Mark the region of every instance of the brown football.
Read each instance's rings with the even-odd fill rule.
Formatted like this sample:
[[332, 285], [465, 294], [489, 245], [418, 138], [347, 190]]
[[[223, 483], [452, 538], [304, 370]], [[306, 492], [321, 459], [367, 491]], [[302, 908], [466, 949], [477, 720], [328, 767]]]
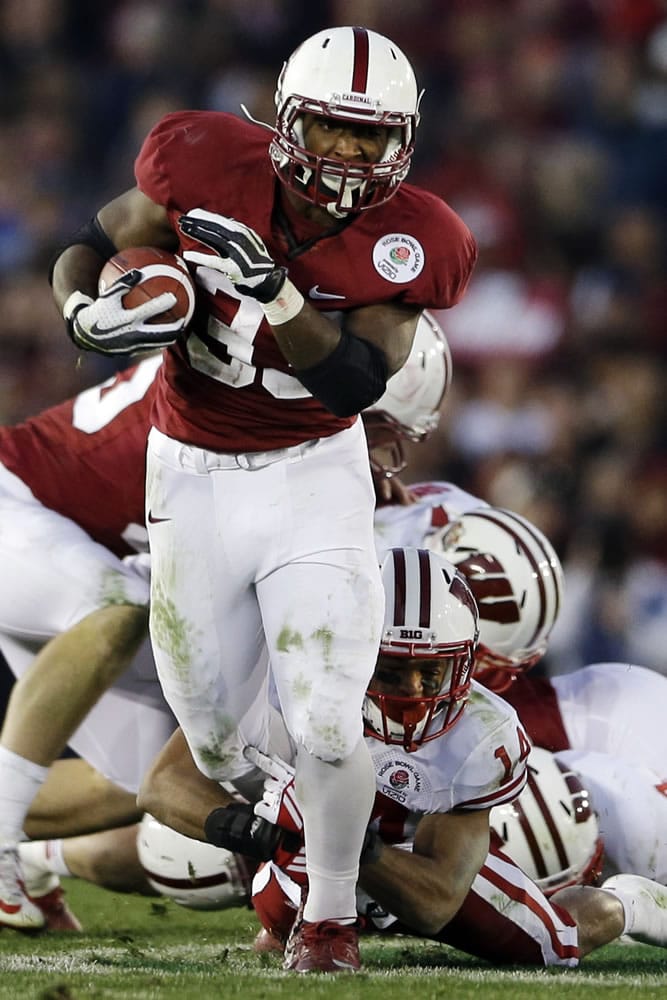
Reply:
[[134, 269], [142, 271], [142, 280], [123, 296], [123, 307], [132, 308], [165, 292], [172, 292], [176, 297], [176, 303], [168, 310], [145, 321], [149, 324], [184, 320], [184, 326], [191, 319], [195, 303], [195, 285], [183, 260], [173, 253], [154, 247], [131, 247], [119, 252], [106, 262], [100, 274], [98, 284], [100, 295], [106, 290], [122, 275]]

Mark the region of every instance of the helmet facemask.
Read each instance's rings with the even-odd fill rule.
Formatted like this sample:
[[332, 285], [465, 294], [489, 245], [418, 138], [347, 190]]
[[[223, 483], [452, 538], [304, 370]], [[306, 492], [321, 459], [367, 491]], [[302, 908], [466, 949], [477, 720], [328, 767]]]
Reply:
[[[407, 752], [414, 752], [422, 745], [441, 736], [450, 730], [458, 720], [468, 696], [472, 671], [473, 643], [464, 641], [457, 652], [449, 645], [446, 653], [435, 653], [429, 658], [442, 664], [442, 681], [436, 694], [430, 695], [409, 696], [386, 693], [378, 689], [381, 671], [377, 671], [368, 688], [363, 710], [366, 734], [374, 736], [389, 745], [402, 745]], [[383, 651], [385, 656], [403, 660], [410, 655], [404, 652], [390, 653]], [[414, 657], [421, 660], [420, 652], [416, 651]]]
[[459, 718], [468, 696], [478, 632], [477, 611], [473, 597], [464, 579], [444, 557], [420, 549], [398, 548], [389, 551], [382, 564], [382, 575], [386, 598], [385, 620], [376, 669], [368, 688], [363, 710], [366, 734], [391, 745], [401, 745], [409, 752], [449, 731]]
[[[411, 124], [401, 117], [390, 113], [362, 118], [359, 112], [354, 116], [342, 114], [320, 102], [293, 94], [287, 101], [277, 119], [276, 132], [269, 151], [273, 166], [285, 186], [310, 203], [326, 209], [334, 218], [342, 218], [351, 213], [356, 213], [383, 203], [395, 194], [400, 183], [407, 175], [414, 146]], [[387, 143], [381, 160], [374, 163], [351, 162], [314, 154], [306, 148], [303, 129], [303, 117], [306, 112], [346, 123], [379, 125], [388, 129]], [[392, 123], [398, 116], [400, 124]]]

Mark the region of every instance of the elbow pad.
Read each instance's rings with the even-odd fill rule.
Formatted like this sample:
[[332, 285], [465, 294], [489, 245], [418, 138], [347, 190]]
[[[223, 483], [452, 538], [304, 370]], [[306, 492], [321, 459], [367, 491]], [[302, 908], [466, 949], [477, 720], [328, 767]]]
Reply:
[[383, 351], [374, 344], [356, 336], [343, 332], [334, 351], [315, 366], [294, 373], [307, 390], [335, 415], [341, 417], [356, 415], [377, 401], [384, 393], [388, 376], [387, 360]]

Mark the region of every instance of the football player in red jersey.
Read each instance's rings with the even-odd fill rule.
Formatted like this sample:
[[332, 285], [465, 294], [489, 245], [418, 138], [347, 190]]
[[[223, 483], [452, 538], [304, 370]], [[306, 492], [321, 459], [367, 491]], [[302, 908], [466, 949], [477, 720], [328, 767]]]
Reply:
[[[20, 845], [21, 868], [29, 893], [47, 913], [47, 928], [64, 929], [61, 894], [53, 875], [74, 874], [110, 888], [142, 891], [146, 886], [130, 828], [116, 829], [140, 817], [134, 797], [146, 766], [173, 727], [173, 718], [161, 694], [147, 641], [141, 645], [136, 661], [124, 671], [146, 619], [147, 578], [135, 576], [137, 557], [120, 558], [145, 546], [143, 467], [156, 374], [161, 358], [154, 356], [16, 427], [0, 429], [0, 477], [4, 485], [0, 501], [5, 529], [0, 542], [2, 564], [13, 567], [12, 575], [0, 579], [0, 648], [18, 678], [0, 739], [0, 813], [4, 818], [5, 851], [9, 852], [3, 899], [8, 902], [15, 876], [15, 844], [22, 830], [40, 842]], [[369, 446], [397, 448], [396, 433], [414, 439], [427, 433], [451, 380], [451, 360], [444, 333], [427, 312], [420, 319], [410, 356], [367, 417], [380, 432], [369, 434]], [[387, 478], [385, 464], [373, 463], [378, 498], [388, 499], [381, 487], [395, 488], [396, 478]], [[140, 604], [107, 604], [103, 594], [117, 602], [128, 580], [142, 595]], [[86, 760], [59, 760], [47, 770], [48, 764], [68, 741]], [[139, 741], [126, 739], [129, 718]], [[25, 914], [7, 913], [13, 927]], [[97, 575], [108, 583], [90, 587]], [[141, 555], [142, 570], [148, 571], [147, 556]], [[96, 607], [96, 591], [102, 598], [102, 608]], [[400, 491], [394, 491], [393, 502], [400, 502]]]
[[[176, 725], [163, 699], [146, 639], [149, 590], [145, 550], [143, 458], [155, 375], [162, 358], [157, 355], [16, 427], [0, 428], [0, 513], [4, 529], [0, 534], [0, 649], [17, 677], [0, 739], [0, 924], [29, 929], [44, 925], [44, 912], [24, 897], [15, 853], [33, 800], [67, 741], [101, 773], [79, 762], [61, 762], [34, 805], [28, 830], [44, 835], [56, 819], [61, 832], [81, 832], [137, 819], [135, 794], [146, 766]], [[75, 765], [78, 777], [58, 779], [57, 771], [69, 773]], [[122, 674], [123, 678], [112, 691], [103, 694]], [[108, 744], [99, 738], [101, 730], [108, 736]], [[151, 726], [142, 725], [147, 713]]]
[[[365, 28], [339, 27], [309, 37], [288, 59], [278, 80], [276, 125], [268, 128], [217, 112], [181, 112], [169, 115], [150, 132], [135, 163], [136, 186], [104, 206], [57, 259], [52, 278], [55, 297], [78, 347], [116, 354], [170, 344], [158, 381], [148, 452], [147, 513], [152, 561], [150, 631], [161, 683], [202, 771], [217, 779], [234, 779], [249, 771], [240, 746], [266, 740], [266, 713], [254, 710], [268, 676], [258, 660], [266, 645], [286, 723], [298, 745], [297, 780], [302, 791], [311, 885], [304, 921], [325, 931], [333, 957], [354, 916], [354, 894], [360, 846], [373, 799], [373, 769], [362, 736], [361, 705], [379, 641], [383, 600], [372, 536], [373, 491], [360, 413], [382, 395], [388, 377], [405, 363], [422, 309], [453, 307], [465, 290], [476, 255], [473, 236], [441, 199], [402, 182], [408, 172], [419, 115], [419, 94], [411, 66], [395, 43]], [[198, 311], [183, 335], [151, 327], [146, 307], [126, 310], [122, 302], [131, 274], [98, 297], [97, 279], [104, 260], [116, 250], [143, 243], [179, 251], [192, 266], [198, 287]], [[326, 850], [335, 819], [334, 849]], [[155, 315], [169, 303], [156, 300]]]

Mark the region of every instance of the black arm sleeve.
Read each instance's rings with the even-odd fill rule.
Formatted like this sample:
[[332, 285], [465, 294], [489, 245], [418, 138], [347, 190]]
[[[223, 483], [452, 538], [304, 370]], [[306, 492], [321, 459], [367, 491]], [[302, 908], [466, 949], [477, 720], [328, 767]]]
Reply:
[[97, 252], [104, 261], [108, 260], [116, 254], [117, 249], [100, 224], [96, 216], [82, 226], [67, 240], [57, 248], [49, 263], [48, 280], [52, 285], [53, 273], [56, 262], [63, 252], [70, 246], [81, 244], [89, 246]]
[[387, 360], [383, 351], [374, 344], [356, 336], [342, 332], [340, 340], [333, 352], [315, 366], [294, 373], [300, 382], [335, 415], [341, 417], [356, 415], [377, 401], [384, 393], [388, 376]]

